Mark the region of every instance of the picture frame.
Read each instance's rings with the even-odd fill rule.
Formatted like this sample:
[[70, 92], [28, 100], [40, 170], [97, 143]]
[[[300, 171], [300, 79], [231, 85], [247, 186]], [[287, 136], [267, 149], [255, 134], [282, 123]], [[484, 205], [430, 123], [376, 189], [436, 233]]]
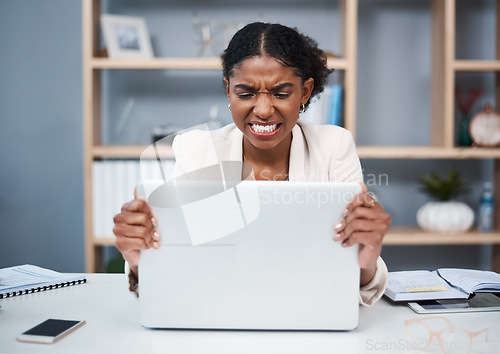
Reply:
[[104, 39], [106, 43], [109, 58], [116, 59], [136, 59], [140, 58], [144, 59], [153, 58], [153, 53], [151, 43], [147, 26], [144, 18], [118, 15], [103, 14], [101, 17], [101, 23]]

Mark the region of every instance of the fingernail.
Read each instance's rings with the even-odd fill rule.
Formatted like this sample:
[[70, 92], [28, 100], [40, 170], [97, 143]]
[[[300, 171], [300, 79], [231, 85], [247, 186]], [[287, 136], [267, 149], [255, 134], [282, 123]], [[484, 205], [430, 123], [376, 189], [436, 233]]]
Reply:
[[157, 224], [157, 222], [156, 218], [152, 217], [154, 218], [151, 218], [151, 221], [154, 226], [158, 225]]
[[155, 231], [153, 234], [153, 237], [155, 241], [160, 241], [161, 237], [159, 233]]
[[342, 230], [344, 227], [342, 222], [338, 223], [337, 225], [335, 225], [334, 229], [338, 234], [341, 230], [342, 232]]
[[153, 248], [158, 249], [160, 248], [160, 243], [155, 241], [153, 244]]
[[344, 209], [342, 213], [342, 217], [345, 217], [343, 218], [347, 217], [348, 213], [348, 209], [346, 209], [348, 208]]
[[333, 238], [334, 241], [340, 241], [341, 237], [341, 235], [337, 233], [337, 234], [334, 235]]

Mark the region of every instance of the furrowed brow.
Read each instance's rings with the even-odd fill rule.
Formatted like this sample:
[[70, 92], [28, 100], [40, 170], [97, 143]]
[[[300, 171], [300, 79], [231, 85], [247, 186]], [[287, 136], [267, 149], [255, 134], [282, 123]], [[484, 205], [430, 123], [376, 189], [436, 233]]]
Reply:
[[[270, 91], [275, 92], [282, 90], [288, 87], [292, 87], [295, 86], [291, 83], [287, 83], [289, 82], [281, 84], [280, 84], [270, 89]], [[237, 84], [236, 83], [235, 88], [241, 89], [247, 91], [257, 91], [256, 88], [250, 85], [242, 84]]]
[[279, 85], [278, 85], [272, 88], [271, 91], [279, 91], [288, 87], [292, 87], [295, 86], [291, 83], [284, 83]]
[[256, 91], [256, 88], [252, 86], [243, 84], [236, 84], [235, 87], [237, 89], [239, 89], [247, 91], [252, 91], [250, 92]]

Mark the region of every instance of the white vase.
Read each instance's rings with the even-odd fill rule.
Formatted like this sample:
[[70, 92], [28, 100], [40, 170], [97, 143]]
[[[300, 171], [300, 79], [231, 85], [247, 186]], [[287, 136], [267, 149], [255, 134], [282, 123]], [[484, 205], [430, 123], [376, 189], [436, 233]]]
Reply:
[[428, 202], [419, 209], [417, 213], [417, 223], [424, 230], [432, 232], [446, 232], [455, 233], [464, 232], [470, 229], [474, 221], [474, 212], [469, 206], [464, 203], [455, 201], [446, 201], [442, 202]]

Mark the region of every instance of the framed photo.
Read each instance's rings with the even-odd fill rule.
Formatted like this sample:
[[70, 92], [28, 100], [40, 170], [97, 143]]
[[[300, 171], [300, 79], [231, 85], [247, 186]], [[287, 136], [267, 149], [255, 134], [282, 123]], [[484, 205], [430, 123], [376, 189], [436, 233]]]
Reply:
[[153, 58], [151, 42], [145, 20], [143, 18], [105, 14], [101, 16], [101, 24], [103, 31], [104, 38], [106, 43], [109, 57], [115, 59], [140, 58]]

